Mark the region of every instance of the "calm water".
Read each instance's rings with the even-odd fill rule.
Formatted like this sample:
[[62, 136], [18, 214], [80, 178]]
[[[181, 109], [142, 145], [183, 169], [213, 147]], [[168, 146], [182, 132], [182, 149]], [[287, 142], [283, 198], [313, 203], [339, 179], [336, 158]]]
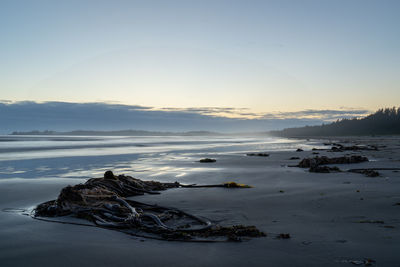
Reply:
[[[195, 171], [199, 168], [198, 164], [191, 166], [178, 166], [180, 162], [188, 162], [192, 163], [205, 156], [216, 156], [220, 154], [242, 154], [248, 152], [262, 152], [292, 150], [299, 147], [309, 149], [317, 144], [300, 140], [293, 140], [269, 137], [241, 137], [219, 136], [193, 137], [172, 136], [130, 137], [68, 136], [0, 136], [0, 179], [9, 178], [36, 178], [57, 177], [84, 178], [102, 174], [105, 170], [112, 169], [119, 173], [154, 173], [159, 175], [165, 172], [173, 173], [177, 177], [185, 175], [189, 171]], [[165, 162], [173, 162], [178, 164], [168, 164], [172, 166], [167, 168]]]

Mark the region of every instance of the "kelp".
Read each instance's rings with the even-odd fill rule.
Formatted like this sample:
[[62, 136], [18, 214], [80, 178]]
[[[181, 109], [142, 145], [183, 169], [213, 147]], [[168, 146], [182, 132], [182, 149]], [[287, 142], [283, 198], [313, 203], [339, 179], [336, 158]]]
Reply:
[[80, 224], [100, 227], [117, 230], [131, 235], [173, 241], [240, 241], [247, 238], [266, 236], [254, 226], [235, 225], [231, 226], [221, 226], [213, 223], [207, 219], [190, 214], [178, 209], [143, 203], [128, 198], [139, 195], [148, 194], [158, 194], [162, 191], [173, 188], [219, 187], [228, 188], [250, 188], [250, 186], [233, 182], [213, 185], [184, 185], [177, 182], [171, 183], [163, 183], [155, 181], [146, 181], [123, 175], [115, 176], [111, 171], [107, 171], [102, 178], [90, 178], [86, 183], [73, 186], [68, 186], [62, 189], [57, 199], [40, 204], [34, 209], [33, 217], [38, 219], [66, 223], [76, 218], [86, 220], [87, 224]]

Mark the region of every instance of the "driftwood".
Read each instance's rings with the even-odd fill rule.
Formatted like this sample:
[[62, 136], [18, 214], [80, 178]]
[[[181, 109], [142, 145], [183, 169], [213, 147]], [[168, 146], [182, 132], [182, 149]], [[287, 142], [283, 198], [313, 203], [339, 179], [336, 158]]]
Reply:
[[161, 191], [171, 188], [219, 187], [232, 188], [249, 188], [249, 186], [232, 182], [215, 185], [183, 185], [177, 182], [173, 183], [164, 183], [153, 181], [144, 181], [125, 175], [114, 176], [111, 171], [107, 171], [103, 178], [92, 178], [85, 183], [63, 188], [56, 200], [49, 201], [38, 205], [34, 211], [34, 218], [53, 221], [48, 218], [63, 218], [67, 220], [56, 222], [68, 223], [68, 218], [74, 217], [87, 220], [93, 226], [103, 227], [121, 231], [128, 234], [165, 240], [186, 241], [239, 241], [244, 237], [258, 237], [266, 235], [254, 226], [237, 225], [225, 227], [217, 225], [206, 219], [195, 216], [174, 208], [169, 208], [156, 205], [151, 205], [127, 199], [129, 197], [146, 194], [157, 194]]

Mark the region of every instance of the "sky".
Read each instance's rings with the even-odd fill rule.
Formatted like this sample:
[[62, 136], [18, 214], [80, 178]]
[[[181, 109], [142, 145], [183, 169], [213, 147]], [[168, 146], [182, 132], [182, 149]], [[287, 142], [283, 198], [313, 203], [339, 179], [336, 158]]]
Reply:
[[373, 111], [382, 107], [399, 106], [400, 96], [400, 1], [376, 0], [327, 0], [263, 1], [250, 0], [236, 1], [205, 0], [159, 1], [83, 1], [45, 1], [1, 0], [0, 7], [0, 97], [3, 101], [55, 101], [81, 103], [95, 102], [149, 107], [154, 110], [172, 111], [205, 110], [202, 114], [246, 118], [264, 118], [268, 116], [291, 116], [308, 111], [317, 119], [335, 111], [342, 113], [368, 110]]

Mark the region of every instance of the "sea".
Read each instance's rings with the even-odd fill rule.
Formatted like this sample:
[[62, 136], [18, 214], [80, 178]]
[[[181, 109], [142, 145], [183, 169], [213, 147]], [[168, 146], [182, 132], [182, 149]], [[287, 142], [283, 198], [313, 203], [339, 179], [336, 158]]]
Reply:
[[308, 140], [282, 138], [266, 136], [233, 136], [229, 135], [207, 136], [64, 136], [46, 135], [42, 136], [36, 135], [1, 135], [0, 140], [0, 179], [21, 178], [27, 179], [48, 178], [81, 178], [99, 177], [107, 170], [136, 176], [141, 174], [145, 176], [161, 175], [167, 173], [171, 177], [181, 177], [192, 171], [201, 171], [198, 162], [202, 157], [211, 157], [216, 158], [220, 155], [241, 155], [252, 152], [290, 151], [299, 148], [306, 150], [315, 147], [319, 143]]

